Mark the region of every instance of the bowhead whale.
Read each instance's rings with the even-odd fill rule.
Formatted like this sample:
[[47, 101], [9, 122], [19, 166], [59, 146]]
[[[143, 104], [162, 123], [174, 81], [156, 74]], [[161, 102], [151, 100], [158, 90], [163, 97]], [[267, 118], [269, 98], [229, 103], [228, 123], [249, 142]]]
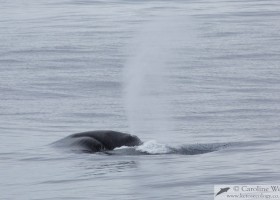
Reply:
[[[188, 145], [181, 145], [177, 147], [166, 145], [162, 145], [157, 143], [153, 143], [153, 141], [143, 143], [137, 136], [115, 131], [109, 130], [99, 130], [95, 131], [91, 131], [78, 133], [70, 135], [55, 142], [51, 144], [56, 147], [61, 147], [67, 150], [73, 151], [79, 153], [91, 153], [102, 152], [108, 155], [139, 155], [162, 154], [171, 154], [192, 155], [208, 153], [222, 149], [227, 147], [233, 144], [227, 143], [216, 143]], [[132, 148], [115, 149], [115, 148], [124, 146], [133, 147], [138, 146], [140, 147]], [[154, 150], [159, 146], [159, 152]], [[150, 150], [150, 142], [152, 147]]]
[[101, 130], [97, 131], [91, 131], [73, 134], [55, 142], [54, 145], [60, 147], [71, 147], [72, 150], [89, 153], [93, 153], [103, 151], [113, 150], [115, 148], [123, 146], [137, 146], [142, 144], [142, 141], [136, 136], [125, 133], [115, 131], [107, 130]]

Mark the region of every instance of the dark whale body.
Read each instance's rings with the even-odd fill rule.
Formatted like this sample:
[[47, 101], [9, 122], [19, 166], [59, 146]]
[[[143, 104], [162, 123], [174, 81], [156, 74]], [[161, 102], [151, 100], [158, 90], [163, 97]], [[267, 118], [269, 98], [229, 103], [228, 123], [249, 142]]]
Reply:
[[55, 146], [62, 147], [68, 147], [70, 146], [72, 150], [77, 151], [89, 153], [93, 153], [103, 151], [113, 150], [115, 148], [123, 146], [137, 146], [141, 144], [142, 144], [141, 140], [136, 136], [128, 134], [115, 131], [108, 130], [101, 130], [99, 131], [91, 131], [73, 134], [62, 139], [54, 143]]

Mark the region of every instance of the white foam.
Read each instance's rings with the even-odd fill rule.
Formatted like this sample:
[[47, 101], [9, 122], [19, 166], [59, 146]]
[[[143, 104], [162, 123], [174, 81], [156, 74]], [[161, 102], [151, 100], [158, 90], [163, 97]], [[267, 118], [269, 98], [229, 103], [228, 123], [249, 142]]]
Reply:
[[152, 141], [148, 141], [141, 145], [137, 147], [136, 148], [137, 151], [139, 151], [151, 154], [164, 154], [169, 152], [170, 150], [167, 145], [161, 144], [159, 143], [154, 140], [150, 140]]
[[120, 146], [122, 147], [118, 147], [113, 150], [120, 150], [127, 149], [131, 149], [135, 147], [127, 146]]

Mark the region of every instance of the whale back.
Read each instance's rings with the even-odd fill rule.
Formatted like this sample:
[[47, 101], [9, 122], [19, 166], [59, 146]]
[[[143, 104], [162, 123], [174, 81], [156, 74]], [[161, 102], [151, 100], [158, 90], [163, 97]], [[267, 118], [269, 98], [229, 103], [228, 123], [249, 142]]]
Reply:
[[123, 133], [115, 131], [109, 131], [103, 130], [101, 131], [91, 131], [73, 134], [59, 141], [61, 142], [66, 141], [67, 141], [68, 145], [70, 140], [71, 145], [78, 146], [82, 147], [84, 152], [95, 152], [105, 150], [112, 150], [117, 147], [126, 146], [137, 146], [143, 143], [141, 141], [137, 136], [135, 136], [125, 133]]

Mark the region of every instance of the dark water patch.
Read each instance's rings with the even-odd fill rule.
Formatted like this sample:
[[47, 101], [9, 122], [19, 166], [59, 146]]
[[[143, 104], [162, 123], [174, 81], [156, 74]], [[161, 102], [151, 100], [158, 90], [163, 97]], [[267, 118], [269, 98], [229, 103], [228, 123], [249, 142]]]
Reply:
[[[21, 61], [17, 59], [0, 59], [0, 64], [7, 65], [9, 65], [14, 64], [21, 63]], [[3, 68], [2, 67], [4, 66], [1, 66], [1, 71]]]
[[96, 1], [98, 0], [67, 0], [63, 2], [59, 2], [59, 4], [68, 5], [66, 4], [71, 5], [76, 5], [80, 6], [82, 5], [86, 6], [97, 5], [103, 5], [104, 7], [104, 3], [106, 5], [110, 5], [114, 2], [110, 1], [106, 1], [106, 2], [100, 0]]
[[107, 113], [95, 113], [97, 112], [93, 113], [92, 112], [90, 113], [81, 112], [79, 113], [71, 113], [67, 114], [66, 112], [66, 116], [67, 115], [75, 116], [81, 118], [106, 118], [106, 119], [110, 117], [121, 117], [122, 115], [115, 114], [109, 113], [111, 114]]
[[56, 161], [67, 160], [70, 158], [61, 157], [57, 158], [53, 158], [49, 157], [49, 154], [48, 157], [45, 157], [41, 156], [43, 157], [35, 156], [30, 157], [19, 159], [19, 161], [27, 162], [25, 161], [31, 162], [29, 161], [36, 162], [47, 162], [47, 163], [51, 161]]
[[[84, 178], [82, 179], [68, 179], [54, 180], [46, 181], [39, 183], [42, 184], [61, 184], [77, 182], [86, 181], [90, 180], [90, 178]], [[36, 184], [38, 184], [37, 182]]]
[[216, 143], [218, 144], [204, 144], [186, 145], [182, 146], [178, 148], [172, 148], [171, 146], [171, 153], [175, 154], [188, 155], [195, 155], [209, 153], [216, 151], [217, 151], [221, 150], [230, 146], [230, 144], [220, 144]]
[[35, 54], [39, 54], [47, 56], [50, 56], [50, 54], [56, 55], [61, 54], [63, 55], [68, 54], [81, 54], [90, 53], [94, 53], [94, 51], [88, 50], [75, 49], [71, 48], [67, 49], [66, 48], [62, 49], [58, 49], [54, 48], [50, 49], [38, 48], [40, 49], [30, 49], [14, 50], [6, 52], [1, 54], [2, 56], [5, 55], [11, 55], [15, 56], [22, 55], [27, 55], [31, 56]]

